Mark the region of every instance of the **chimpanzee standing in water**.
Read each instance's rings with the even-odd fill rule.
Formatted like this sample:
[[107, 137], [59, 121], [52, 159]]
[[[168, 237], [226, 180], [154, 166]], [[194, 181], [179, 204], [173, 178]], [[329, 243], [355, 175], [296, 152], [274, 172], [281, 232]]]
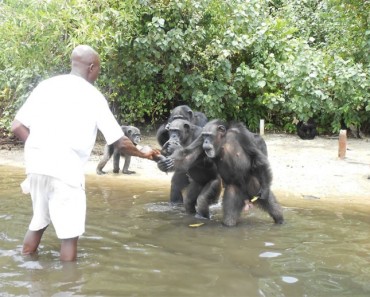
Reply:
[[[189, 176], [189, 185], [186, 186], [186, 192], [183, 198], [184, 206], [187, 213], [192, 214], [196, 214], [203, 218], [210, 218], [209, 206], [218, 202], [222, 188], [221, 178], [217, 170], [216, 164], [204, 154], [199, 154], [199, 157], [194, 160], [186, 170], [180, 168], [175, 170], [174, 177], [176, 173], [178, 174], [185, 174]], [[175, 119], [170, 123], [168, 128], [169, 134], [169, 139], [163, 146], [161, 153], [164, 155], [172, 155], [177, 150], [187, 146], [192, 143], [195, 139], [201, 135], [202, 128], [192, 124], [188, 121], [180, 119]], [[179, 184], [175, 181], [171, 187], [171, 191]]]
[[[177, 119], [187, 120], [188, 121], [196, 126], [202, 127], [206, 124], [208, 120], [205, 114], [201, 112], [197, 112], [192, 110], [189, 106], [185, 105], [181, 105], [174, 108], [171, 112], [166, 124], [161, 125], [158, 130], [156, 135], [158, 143], [163, 147], [169, 140], [169, 126], [171, 122]], [[183, 189], [189, 185], [189, 179], [185, 170], [176, 170], [172, 178], [171, 182], [171, 186], [170, 203], [183, 203], [183, 197], [182, 193]], [[199, 135], [195, 135], [197, 136], [192, 137], [191, 141], [195, 139]], [[166, 156], [165, 150], [162, 150], [162, 154]], [[191, 130], [192, 133], [195, 130]]]
[[225, 187], [223, 201], [223, 223], [227, 226], [235, 226], [239, 219], [242, 211], [245, 205], [245, 200], [253, 201], [270, 215], [276, 223], [280, 224], [284, 222], [282, 210], [270, 188], [272, 180], [272, 175], [270, 166], [266, 154], [261, 151], [257, 144], [255, 134], [251, 133], [243, 124], [239, 123], [233, 124], [229, 127], [220, 120], [213, 120], [205, 125], [202, 131], [202, 135], [195, 140], [192, 144], [183, 149], [178, 149], [170, 157], [160, 161], [157, 163], [159, 170], [166, 171], [171, 168], [180, 168], [187, 169], [202, 154], [215, 162], [218, 172], [221, 176]]

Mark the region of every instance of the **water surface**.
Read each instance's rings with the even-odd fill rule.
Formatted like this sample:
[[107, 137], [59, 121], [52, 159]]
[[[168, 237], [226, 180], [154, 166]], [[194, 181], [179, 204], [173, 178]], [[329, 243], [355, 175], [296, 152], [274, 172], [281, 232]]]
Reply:
[[[185, 214], [182, 206], [174, 207], [168, 204], [169, 185], [152, 181], [130, 183], [116, 177], [88, 176], [87, 181], [88, 206], [86, 232], [79, 241], [78, 262], [64, 264], [59, 261], [59, 242], [51, 225], [47, 230], [41, 243], [38, 257], [23, 257], [20, 253], [24, 234], [29, 223], [31, 212], [31, 202], [29, 196], [22, 194], [18, 185], [24, 178], [23, 169], [0, 166], [0, 296], [225, 296], [359, 296], [370, 296], [370, 212], [368, 208], [358, 209], [338, 205], [322, 206], [317, 201], [289, 203], [289, 207], [283, 207], [286, 223], [276, 227], [268, 215], [256, 209], [244, 214], [240, 224], [234, 228], [223, 227], [221, 223], [222, 216], [219, 204], [212, 208], [213, 219], [204, 221]], [[197, 229], [188, 226], [195, 223], [205, 223]]]

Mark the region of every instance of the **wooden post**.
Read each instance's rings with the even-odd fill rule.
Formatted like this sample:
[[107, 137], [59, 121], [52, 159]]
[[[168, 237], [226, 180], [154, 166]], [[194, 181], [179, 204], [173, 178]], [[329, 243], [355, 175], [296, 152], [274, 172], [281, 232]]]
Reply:
[[264, 135], [264, 119], [260, 119], [260, 135]]
[[339, 137], [338, 146], [339, 144], [338, 152], [338, 156], [340, 159], [344, 159], [346, 154], [347, 140], [347, 130], [340, 130]]

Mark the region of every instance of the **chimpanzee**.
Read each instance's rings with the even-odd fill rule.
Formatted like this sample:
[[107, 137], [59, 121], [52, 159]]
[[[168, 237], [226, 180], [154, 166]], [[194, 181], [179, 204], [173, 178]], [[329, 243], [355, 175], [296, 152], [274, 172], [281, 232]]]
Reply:
[[[180, 192], [186, 187], [186, 193], [183, 199], [184, 205], [186, 212], [192, 214], [197, 213], [200, 217], [209, 218], [209, 205], [217, 203], [222, 188], [221, 179], [217, 171], [217, 168], [215, 163], [204, 155], [199, 155], [186, 170], [180, 168], [175, 170], [171, 183], [171, 201], [176, 200], [173, 196]], [[175, 119], [170, 123], [168, 128], [169, 134], [169, 139], [163, 146], [162, 155], [170, 155], [192, 143], [195, 139], [201, 135], [202, 128], [192, 124], [188, 121], [180, 119]], [[183, 174], [189, 175], [190, 180], [189, 185], [184, 185], [181, 183]], [[180, 184], [184, 188], [179, 188]], [[180, 181], [177, 180], [180, 175]]]
[[204, 127], [207, 122], [208, 122], [208, 118], [207, 117], [203, 112], [195, 111], [194, 112], [194, 120], [193, 120], [195, 125], [202, 127]]
[[306, 122], [297, 120], [295, 117], [292, 124], [295, 124], [297, 129], [297, 133], [300, 138], [304, 140], [311, 140], [315, 138], [317, 134], [316, 125], [315, 120], [311, 118]]
[[178, 149], [169, 157], [158, 162], [157, 165], [160, 170], [165, 171], [171, 168], [181, 168], [186, 170], [198, 159], [207, 157], [213, 160], [222, 179], [225, 188], [223, 200], [223, 223], [227, 226], [235, 226], [245, 205], [245, 199], [254, 202], [271, 216], [276, 223], [284, 223], [282, 210], [273, 193], [270, 189], [272, 178], [272, 174], [269, 162], [266, 155], [258, 146], [255, 135], [248, 130], [242, 123], [234, 123], [228, 126], [220, 120], [214, 120], [207, 123], [203, 128], [201, 136], [197, 138], [194, 142], [184, 149]]
[[[185, 105], [181, 105], [174, 108], [171, 112], [166, 124], [161, 125], [158, 130], [156, 135], [158, 143], [163, 147], [165, 143], [167, 143], [169, 139], [169, 133], [168, 129], [169, 125], [173, 120], [178, 119], [188, 120], [192, 124], [202, 127], [205, 125], [208, 120], [205, 114], [201, 112], [194, 112], [189, 106]], [[171, 184], [171, 190], [170, 201], [173, 203], [182, 203], [183, 201], [182, 189], [184, 189], [189, 183], [189, 179], [187, 175], [184, 171], [176, 171], [172, 179]], [[165, 150], [162, 150], [162, 154], [166, 155]]]
[[191, 123], [198, 126], [202, 127], [206, 124], [208, 120], [205, 114], [201, 112], [193, 111], [189, 106], [185, 105], [181, 105], [176, 107], [171, 111], [171, 112], [166, 124], [163, 124], [159, 127], [156, 135], [158, 143], [162, 146], [163, 146], [165, 142], [167, 142], [169, 138], [168, 131], [168, 126], [173, 120], [178, 119], [182, 119], [187, 120]]
[[[120, 156], [124, 156], [125, 160], [124, 165], [122, 171], [123, 174], [133, 174], [136, 172], [128, 170], [131, 160], [131, 155], [122, 155], [119, 151], [115, 150], [114, 146], [106, 144], [104, 150], [104, 154], [102, 159], [97, 166], [96, 171], [98, 175], [107, 173], [102, 170], [113, 154], [113, 172], [118, 174], [120, 170], [119, 166], [120, 160]], [[121, 128], [125, 135], [136, 145], [141, 141], [141, 136], [140, 129], [134, 126], [128, 126], [122, 125]]]

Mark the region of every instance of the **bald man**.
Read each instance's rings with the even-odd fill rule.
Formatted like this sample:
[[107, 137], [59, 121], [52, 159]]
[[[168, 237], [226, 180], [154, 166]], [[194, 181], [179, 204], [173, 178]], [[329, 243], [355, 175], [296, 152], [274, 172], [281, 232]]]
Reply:
[[102, 132], [108, 144], [113, 144], [125, 154], [153, 160], [160, 154], [157, 150], [148, 149], [140, 151], [123, 132], [110, 110], [107, 102], [103, 95], [93, 85], [100, 72], [100, 62], [99, 55], [89, 45], [79, 45], [73, 51], [71, 57], [71, 74], [59, 75], [42, 81], [32, 92], [22, 107], [18, 111], [12, 124], [12, 131], [17, 137], [25, 142], [24, 154], [27, 178], [22, 184], [23, 193], [31, 193], [33, 209], [33, 216], [24, 239], [22, 253], [26, 255], [36, 253], [43, 234], [49, 224], [52, 223], [58, 237], [61, 241], [60, 256], [61, 261], [75, 261], [77, 256], [77, 245], [78, 239], [85, 231], [86, 204], [84, 166], [88, 160], [94, 145], [98, 128]]

